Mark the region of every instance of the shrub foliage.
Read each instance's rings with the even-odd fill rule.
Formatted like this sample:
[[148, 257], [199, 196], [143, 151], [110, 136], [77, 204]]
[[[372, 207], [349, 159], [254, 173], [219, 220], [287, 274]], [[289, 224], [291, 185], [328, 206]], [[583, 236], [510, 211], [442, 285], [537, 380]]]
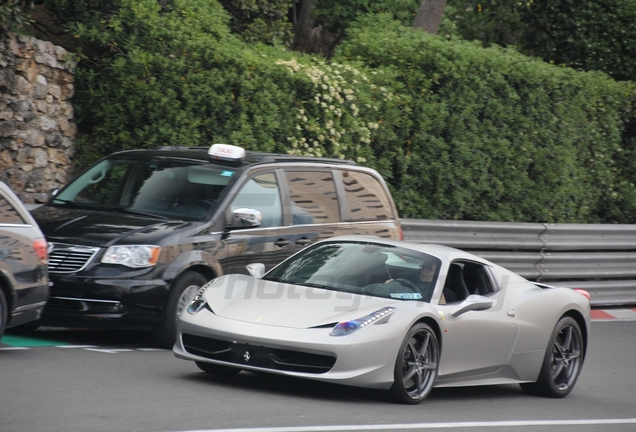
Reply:
[[359, 18], [331, 62], [268, 45], [248, 45], [229, 31], [230, 15], [214, 0], [119, 0], [111, 1], [51, 0], [61, 13], [76, 17], [68, 28], [82, 46], [83, 59], [78, 68], [75, 105], [80, 127], [80, 166], [115, 150], [166, 145], [209, 145], [214, 142], [228, 142], [256, 150], [348, 158], [379, 169], [391, 186], [402, 217], [541, 222], [634, 222], [636, 215], [633, 160], [636, 132], [633, 109], [636, 97], [632, 83], [615, 81], [601, 73], [584, 73], [535, 61], [514, 51], [432, 36], [393, 20], [394, 14], [374, 14]]
[[504, 46], [515, 46], [521, 52], [527, 55], [540, 57], [546, 61], [564, 65], [581, 70], [596, 70], [604, 72], [619, 80], [636, 80], [636, 3], [632, 0], [533, 0], [521, 2], [514, 0], [449, 0], [453, 9], [449, 16], [457, 26], [459, 33], [469, 40], [480, 40], [487, 46], [494, 43]]

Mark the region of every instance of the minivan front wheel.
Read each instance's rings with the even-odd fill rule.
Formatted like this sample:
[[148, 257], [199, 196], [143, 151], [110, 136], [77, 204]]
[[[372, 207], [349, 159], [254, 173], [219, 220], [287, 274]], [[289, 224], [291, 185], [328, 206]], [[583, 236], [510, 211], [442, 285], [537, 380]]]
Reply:
[[201, 287], [209, 281], [202, 274], [192, 271], [185, 271], [173, 282], [163, 314], [160, 322], [153, 330], [154, 337], [162, 348], [171, 349], [176, 341], [176, 334], [177, 318], [180, 313], [187, 305]]

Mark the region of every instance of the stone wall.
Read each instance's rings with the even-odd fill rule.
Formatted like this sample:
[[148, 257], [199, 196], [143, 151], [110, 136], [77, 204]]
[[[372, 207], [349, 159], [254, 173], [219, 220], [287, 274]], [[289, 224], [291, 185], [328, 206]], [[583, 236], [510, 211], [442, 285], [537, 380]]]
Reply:
[[74, 88], [73, 84], [76, 61], [64, 48], [27, 36], [0, 32], [0, 180], [6, 183], [27, 203], [41, 203], [47, 200], [47, 191], [58, 188], [70, 180], [71, 164], [74, 151], [73, 141], [76, 133], [76, 125], [73, 120], [73, 108], [69, 99], [73, 96]]

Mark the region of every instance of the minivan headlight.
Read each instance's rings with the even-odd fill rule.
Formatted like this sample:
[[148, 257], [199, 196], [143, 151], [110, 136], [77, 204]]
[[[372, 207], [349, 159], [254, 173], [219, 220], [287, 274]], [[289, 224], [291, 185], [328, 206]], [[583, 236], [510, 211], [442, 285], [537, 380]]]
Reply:
[[108, 247], [100, 263], [111, 264], [118, 264], [133, 268], [140, 268], [154, 266], [158, 261], [161, 250], [161, 246], [147, 245], [120, 245]]

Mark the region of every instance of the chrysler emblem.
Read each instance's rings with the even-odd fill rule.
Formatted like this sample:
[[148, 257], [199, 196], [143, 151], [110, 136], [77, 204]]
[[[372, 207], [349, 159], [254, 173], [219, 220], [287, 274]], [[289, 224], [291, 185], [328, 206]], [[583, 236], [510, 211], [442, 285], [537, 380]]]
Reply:
[[250, 360], [251, 356], [249, 352], [250, 351], [246, 351], [243, 356], [246, 363], [247, 362]]

